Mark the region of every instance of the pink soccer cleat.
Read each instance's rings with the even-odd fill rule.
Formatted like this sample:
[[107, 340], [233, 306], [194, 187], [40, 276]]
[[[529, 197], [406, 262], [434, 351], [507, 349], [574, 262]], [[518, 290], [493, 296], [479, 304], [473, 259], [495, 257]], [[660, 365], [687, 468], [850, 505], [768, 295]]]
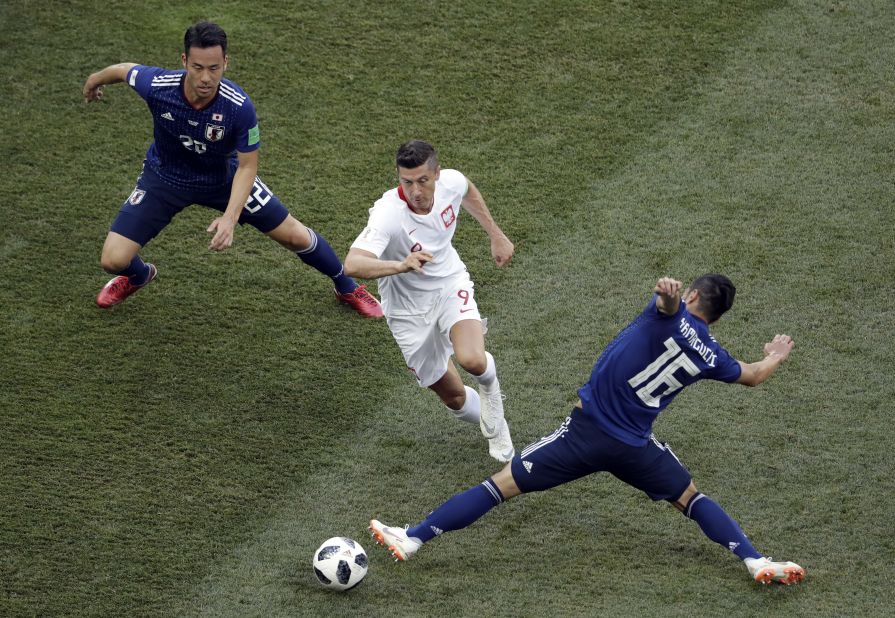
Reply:
[[128, 297], [154, 280], [157, 275], [157, 268], [149, 262], [150, 274], [145, 284], [139, 285], [135, 285], [131, 284], [128, 277], [123, 275], [116, 276], [107, 283], [101, 290], [96, 299], [96, 304], [102, 308], [108, 308], [121, 303]]
[[334, 290], [336, 296], [339, 301], [352, 307], [357, 313], [366, 318], [381, 318], [384, 314], [381, 306], [378, 300], [370, 293], [366, 289], [366, 285], [360, 285], [354, 290], [348, 293], [342, 294]]

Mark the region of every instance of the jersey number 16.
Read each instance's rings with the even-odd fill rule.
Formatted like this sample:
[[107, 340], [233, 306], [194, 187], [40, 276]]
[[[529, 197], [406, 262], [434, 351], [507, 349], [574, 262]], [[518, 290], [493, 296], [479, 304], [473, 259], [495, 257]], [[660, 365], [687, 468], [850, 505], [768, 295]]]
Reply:
[[[666, 350], [643, 370], [628, 381], [629, 385], [636, 390], [638, 396], [648, 407], [659, 408], [661, 396], [666, 396], [678, 390], [684, 386], [672, 375], [679, 369], [683, 369], [693, 377], [700, 373], [699, 369], [680, 348], [673, 338], [668, 338], [664, 343]], [[655, 394], [657, 389], [664, 385], [668, 387], [660, 394]]]

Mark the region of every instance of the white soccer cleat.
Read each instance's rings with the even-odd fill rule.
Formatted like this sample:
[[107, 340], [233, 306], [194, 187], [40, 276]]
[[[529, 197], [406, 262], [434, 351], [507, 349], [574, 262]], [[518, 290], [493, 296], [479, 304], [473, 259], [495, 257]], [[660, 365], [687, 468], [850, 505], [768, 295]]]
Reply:
[[754, 580], [762, 584], [768, 584], [774, 582], [789, 585], [801, 582], [805, 576], [805, 572], [804, 568], [793, 562], [775, 562], [769, 557], [760, 557], [762, 558], [750, 559], [745, 561], [747, 567]]
[[500, 429], [495, 437], [489, 439], [489, 453], [491, 457], [502, 463], [508, 463], [514, 457], [515, 451], [506, 419], [502, 419]]
[[489, 390], [480, 384], [478, 388], [480, 396], [480, 428], [483, 436], [489, 440], [496, 437], [500, 431], [504, 418], [503, 396], [500, 390], [499, 384], [496, 379]]
[[423, 544], [408, 537], [405, 529], [401, 528], [385, 526], [382, 522], [372, 518], [368, 527], [372, 536], [376, 543], [387, 548], [395, 559], [397, 561], [405, 561], [412, 557]]

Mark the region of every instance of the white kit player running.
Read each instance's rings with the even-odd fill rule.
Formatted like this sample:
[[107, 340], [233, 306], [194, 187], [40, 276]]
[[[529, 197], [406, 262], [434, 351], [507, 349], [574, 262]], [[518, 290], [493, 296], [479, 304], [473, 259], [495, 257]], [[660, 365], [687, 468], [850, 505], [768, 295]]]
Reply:
[[[440, 168], [434, 146], [415, 139], [401, 146], [396, 157], [399, 186], [385, 193], [371, 208], [367, 226], [354, 242], [345, 261], [345, 275], [363, 278], [377, 278], [382, 307], [389, 327], [402, 352], [408, 367], [422, 386], [432, 389], [459, 420], [479, 424], [483, 435], [489, 440], [489, 455], [501, 462], [509, 462], [515, 453], [504, 414], [503, 400], [492, 355], [485, 351], [482, 322], [474, 296], [474, 285], [463, 262], [451, 243], [461, 208], [478, 221], [490, 238], [492, 255], [498, 267], [507, 264], [513, 256], [514, 246], [495, 222], [477, 188], [459, 171]], [[479, 385], [478, 392], [464, 384], [450, 357], [452, 353], [463, 369], [473, 376]]]

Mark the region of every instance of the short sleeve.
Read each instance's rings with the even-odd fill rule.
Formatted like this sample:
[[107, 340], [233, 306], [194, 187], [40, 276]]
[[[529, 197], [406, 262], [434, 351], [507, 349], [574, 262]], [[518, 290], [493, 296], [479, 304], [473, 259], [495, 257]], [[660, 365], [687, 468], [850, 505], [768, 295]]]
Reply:
[[381, 256], [390, 242], [396, 222], [396, 217], [388, 217], [384, 203], [381, 207], [377, 204], [369, 210], [370, 214], [367, 225], [350, 247], [363, 250], [374, 254], [377, 258]]
[[252, 152], [259, 149], [261, 144], [260, 139], [260, 132], [254, 106], [250, 99], [246, 98], [239, 110], [237, 118], [236, 131], [236, 151], [244, 153]]
[[668, 315], [663, 313], [658, 310], [657, 303], [658, 295], [655, 293], [650, 301], [643, 311], [641, 315], [649, 319], [663, 319], [661, 320], [678, 318], [682, 313], [685, 308], [685, 303], [681, 301], [677, 311], [672, 315]]
[[163, 68], [140, 65], [136, 65], [130, 69], [127, 75], [127, 82], [144, 100], [148, 99], [152, 84], [153, 78], [165, 72]]
[[707, 373], [709, 378], [715, 380], [730, 383], [734, 382], [740, 377], [742, 369], [739, 361], [732, 357], [727, 350], [720, 346], [717, 347], [715, 367], [709, 369]]
[[468, 190], [469, 183], [467, 177], [457, 170], [451, 169], [442, 169], [439, 178], [442, 185], [448, 190], [459, 195], [461, 199], [465, 196]]

